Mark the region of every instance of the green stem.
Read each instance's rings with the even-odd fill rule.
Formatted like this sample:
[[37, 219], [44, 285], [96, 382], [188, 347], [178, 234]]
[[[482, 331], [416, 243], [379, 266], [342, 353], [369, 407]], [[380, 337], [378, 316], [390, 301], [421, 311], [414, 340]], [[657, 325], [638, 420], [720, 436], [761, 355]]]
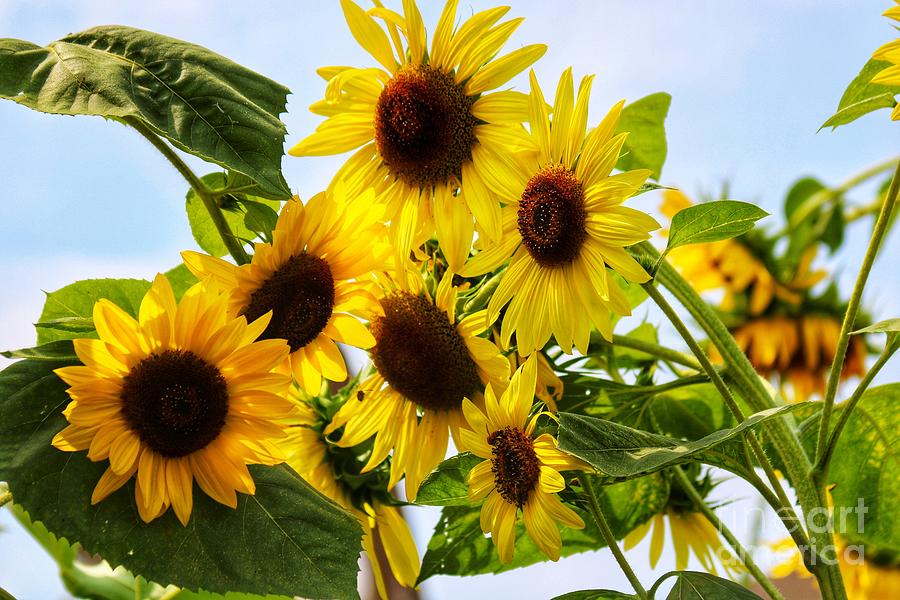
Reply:
[[786, 600], [773, 583], [757, 565], [750, 554], [728, 528], [720, 520], [706, 503], [693, 484], [680, 467], [676, 466], [670, 471], [674, 472], [680, 486], [685, 491], [696, 507], [716, 529], [719, 534], [726, 540], [754, 578], [773, 600]]
[[857, 386], [852, 395], [843, 407], [834, 428], [829, 437], [822, 454], [816, 463], [816, 470], [819, 474], [819, 480], [825, 483], [830, 462], [839, 438], [851, 415], [861, 399], [865, 391], [882, 368], [890, 359], [897, 349], [897, 347], [885, 349]]
[[855, 187], [895, 166], [898, 160], [898, 156], [881, 162], [866, 169], [851, 177], [837, 187], [819, 191], [811, 196], [796, 209], [782, 231], [778, 233], [776, 237], [781, 237], [788, 234], [812, 213], [819, 208], [833, 199], [838, 197]]
[[590, 510], [607, 544], [619, 565], [632, 585], [639, 598], [643, 600], [647, 600], [648, 596], [645, 589], [636, 575], [619, 547], [615, 538], [601, 510], [594, 490], [587, 476], [581, 475], [579, 479], [582, 487], [588, 497]]
[[900, 188], [900, 161], [896, 166], [891, 184], [875, 224], [872, 235], [856, 280], [841, 327], [840, 335], [828, 378], [816, 448], [817, 466], [816, 478], [821, 482], [820, 474], [824, 464], [822, 458], [826, 448], [830, 417], [833, 411], [837, 389], [850, 340], [850, 334], [854, 327], [866, 283], [889, 223]]
[[[618, 335], [614, 334], [611, 346], [619, 346], [640, 351], [653, 356], [699, 371], [701, 370], [700, 363], [690, 355], [654, 343], [641, 340], [622, 335]], [[592, 335], [590, 342], [590, 346], [601, 344], [611, 344], [598, 335]]]
[[242, 243], [236, 238], [226, 220], [219, 203], [220, 196], [216, 194], [206, 186], [169, 145], [139, 119], [132, 117], [125, 117], [125, 122], [136, 130], [152, 144], [173, 166], [184, 178], [203, 203], [214, 225], [229, 253], [238, 265], [249, 263], [250, 259], [243, 247]]
[[[732, 413], [739, 423], [746, 420], [746, 416], [721, 376], [675, 310], [652, 282], [643, 284], [643, 288], [659, 307], [676, 329], [691, 350]], [[793, 509], [768, 458], [753, 432], [748, 430], [743, 439], [749, 444], [758, 462], [762, 467], [773, 487], [778, 500], [778, 505], [773, 507], [788, 529], [798, 542], [808, 541], [802, 536], [803, 530], [800, 520]], [[752, 464], [748, 466], [752, 469]]]

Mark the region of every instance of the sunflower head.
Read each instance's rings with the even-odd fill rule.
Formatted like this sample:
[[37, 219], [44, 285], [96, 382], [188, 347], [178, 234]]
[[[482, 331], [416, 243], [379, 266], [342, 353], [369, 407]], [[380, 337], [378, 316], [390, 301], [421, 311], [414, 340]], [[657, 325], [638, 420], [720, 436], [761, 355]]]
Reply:
[[[873, 53], [872, 58], [890, 63], [890, 66], [884, 69], [878, 73], [872, 78], [871, 83], [889, 86], [900, 86], [900, 37], [881, 46]], [[892, 7], [883, 13], [886, 17], [896, 21], [900, 21], [900, 2], [897, 6]], [[900, 120], [900, 102], [894, 108], [891, 116], [892, 120]]]
[[507, 388], [501, 394], [490, 385], [485, 393], [483, 410], [468, 399], [463, 404], [467, 426], [460, 431], [460, 449], [470, 451], [485, 460], [474, 467], [469, 475], [469, 498], [473, 501], [485, 499], [481, 513], [481, 528], [486, 533], [490, 533], [502, 562], [509, 562], [513, 555], [515, 537], [514, 532], [519, 513], [523, 515], [527, 533], [552, 561], [560, 557], [561, 541], [556, 522], [575, 528], [584, 528], [584, 522], [576, 512], [562, 503], [556, 494], [567, 487], [560, 471], [591, 470], [587, 464], [559, 450], [553, 437], [547, 433], [534, 437], [539, 412], [530, 417], [537, 384], [537, 358], [531, 356], [514, 374]]
[[246, 464], [277, 464], [285, 458], [274, 442], [285, 435], [280, 420], [293, 413], [294, 405], [284, 397], [291, 378], [274, 372], [290, 351], [284, 340], [255, 341], [269, 325], [270, 314], [248, 323], [246, 317], [229, 314], [227, 296], [201, 282], [192, 287], [177, 304], [168, 279], [159, 274], [141, 303], [137, 320], [105, 298], [96, 303], [92, 315], [100, 339], [75, 339], [74, 348], [83, 365], [57, 369], [56, 374], [70, 385], [68, 392], [72, 400], [63, 412], [70, 424], [53, 438], [53, 445], [63, 451], [87, 450], [91, 461], [109, 460], [109, 466], [93, 491], [92, 503], [97, 503], [136, 476], [135, 494], [140, 517], [149, 522], [172, 506], [179, 520], [186, 526], [192, 510], [193, 480], [217, 502], [236, 508], [236, 492], [251, 494], [256, 490]]
[[229, 295], [231, 312], [253, 320], [265, 314], [272, 314], [262, 339], [286, 339], [291, 352], [283, 367], [311, 394], [318, 393], [323, 378], [341, 382], [348, 376], [345, 363], [335, 341], [364, 349], [374, 345], [374, 338], [360, 321], [380, 311], [376, 289], [368, 274], [386, 267], [391, 251], [386, 241], [382, 207], [374, 202], [372, 190], [350, 199], [342, 183], [331, 191], [315, 195], [304, 206], [297, 197], [284, 204], [273, 234], [273, 243], [257, 243], [252, 261], [249, 265], [236, 266], [224, 260], [194, 252], [182, 252], [186, 266], [198, 277], [209, 278]]

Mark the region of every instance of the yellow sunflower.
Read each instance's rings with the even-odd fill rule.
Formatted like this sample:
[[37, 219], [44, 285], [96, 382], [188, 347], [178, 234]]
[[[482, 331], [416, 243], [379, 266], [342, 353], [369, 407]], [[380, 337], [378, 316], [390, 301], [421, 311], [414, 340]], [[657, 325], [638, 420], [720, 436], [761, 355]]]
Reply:
[[516, 164], [512, 176], [499, 171], [491, 181], [495, 192], [507, 204], [502, 211], [503, 238], [498, 245], [487, 244], [460, 272], [467, 277], [492, 271], [511, 258], [510, 263], [488, 305], [488, 318], [495, 320], [503, 306], [508, 305], [501, 329], [501, 338], [506, 345], [515, 331], [519, 353], [527, 355], [543, 347], [552, 335], [566, 354], [574, 347], [586, 354], [592, 324], [607, 340], [612, 338], [611, 310], [621, 315], [630, 314], [630, 305], [613, 278], [607, 275], [607, 265], [631, 282], [647, 282], [649, 275], [623, 248], [647, 239], [659, 223], [644, 213], [620, 204], [638, 191], [651, 173], [645, 169], [610, 175], [617, 162], [627, 134], [615, 134], [624, 101], [616, 104], [598, 126], [586, 134], [587, 113], [592, 77], [583, 78], [575, 98], [571, 69], [566, 70], [559, 81], [551, 121], [544, 98], [533, 71], [528, 101], [530, 133], [520, 135], [539, 150], [518, 152], [510, 161]]
[[253, 319], [272, 311], [271, 321], [263, 334], [264, 339], [286, 339], [292, 352], [283, 367], [311, 394], [319, 393], [322, 378], [341, 382], [348, 376], [345, 361], [335, 341], [365, 349], [374, 345], [374, 338], [356, 316], [365, 318], [380, 310], [374, 288], [366, 275], [383, 267], [390, 254], [381, 218], [383, 209], [373, 202], [373, 193], [369, 191], [349, 200], [339, 184], [333, 191], [314, 195], [305, 206], [296, 198], [286, 202], [273, 233], [273, 244], [257, 243], [251, 264], [237, 266], [218, 258], [191, 251], [182, 252], [185, 264], [199, 278], [209, 277], [229, 293], [231, 313]]
[[215, 501], [236, 508], [236, 492], [255, 494], [255, 486], [246, 464], [279, 464], [285, 457], [273, 442], [285, 434], [278, 421], [292, 413], [294, 404], [285, 398], [291, 378], [272, 371], [283, 361], [289, 350], [283, 340], [255, 341], [270, 323], [268, 314], [248, 324], [246, 317], [228, 317], [226, 297], [200, 283], [189, 289], [178, 305], [168, 280], [159, 274], [142, 300], [137, 321], [105, 298], [94, 305], [93, 318], [100, 339], [75, 339], [74, 348], [83, 365], [60, 368], [55, 373], [71, 387], [67, 391], [72, 400], [63, 412], [70, 424], [54, 437], [52, 444], [63, 451], [87, 451], [91, 461], [109, 460], [110, 464], [93, 491], [92, 501], [95, 505], [136, 475], [135, 497], [140, 516], [146, 523], [162, 515], [171, 506], [184, 526], [191, 515], [193, 479]]
[[[510, 8], [500, 7], [476, 13], [456, 28], [457, 0], [446, 1], [428, 52], [424, 23], [414, 0], [403, 0], [403, 15], [382, 7], [379, 1], [367, 12], [350, 0], [340, 1], [353, 38], [382, 65], [374, 68], [326, 67], [318, 72], [328, 82], [325, 99], [311, 106], [312, 112], [328, 117], [315, 132], [288, 151], [295, 156], [332, 155], [362, 147], [346, 162], [336, 177], [352, 182], [354, 191], [374, 186], [388, 209], [386, 217], [391, 220], [391, 238], [397, 252], [398, 266], [435, 231], [451, 268], [458, 271], [467, 257], [473, 236], [473, 214], [482, 235], [496, 241], [500, 235], [500, 205], [486, 185], [492, 177], [509, 169], [507, 155], [515, 137], [508, 133], [528, 116], [525, 95], [514, 91], [486, 92], [503, 85], [542, 56], [547, 46], [539, 44], [525, 46], [493, 60], [523, 19], [499, 22]], [[375, 19], [384, 20], [383, 29]]]
[[[900, 86], [900, 37], [879, 47], [872, 56], [873, 59], [891, 62], [891, 66], [884, 69], [874, 76], [870, 82], [890, 86]], [[894, 0], [899, 5], [890, 8], [882, 14], [887, 17], [900, 22], [900, 0]], [[900, 102], [894, 108], [891, 116], [892, 120], [900, 120]]]
[[743, 571], [743, 565], [722, 542], [715, 527], [700, 513], [694, 511], [667, 507], [663, 512], [659, 513], [645, 523], [630, 532], [624, 539], [624, 550], [629, 550], [637, 545], [649, 534], [651, 535], [650, 554], [650, 568], [655, 568], [661, 556], [665, 543], [665, 526], [667, 520], [669, 528], [676, 559], [676, 570], [687, 570], [690, 554], [694, 554], [705, 569], [713, 574], [717, 574], [716, 562], [720, 563], [729, 575]]
[[[826, 375], [834, 358], [840, 332], [841, 323], [836, 317], [822, 314], [807, 314], [798, 317], [776, 316], [755, 319], [735, 328], [733, 334], [738, 345], [747, 355], [756, 370], [763, 375], [769, 377], [777, 376], [783, 386], [789, 384], [793, 388], [793, 400], [802, 401], [814, 393], [823, 394]], [[841, 375], [842, 380], [855, 376], [864, 376], [866, 351], [864, 339], [860, 336], [852, 336]]]
[[[557, 412], [557, 403], [562, 397], [564, 390], [564, 384], [553, 368], [552, 364], [542, 352], [531, 354], [538, 360], [535, 396], [546, 405], [550, 411]], [[511, 377], [515, 372], [525, 361], [528, 357], [522, 356], [517, 350], [511, 350], [500, 343], [499, 336], [495, 329], [493, 337], [503, 353], [507, 355], [507, 359], [509, 363], [509, 376]]]
[[[751, 315], [761, 315], [776, 298], [792, 304], [799, 304], [802, 299], [802, 291], [810, 288], [827, 276], [824, 271], [810, 271], [817, 249], [813, 245], [805, 251], [791, 281], [785, 284], [778, 281], [761, 261], [739, 240], [732, 239], [716, 242], [678, 247], [668, 254], [669, 261], [696, 290], [701, 292], [720, 289], [725, 293], [721, 305], [722, 310], [734, 310], [736, 298], [745, 294], [748, 299], [748, 310]], [[694, 204], [680, 191], [668, 190], [663, 193], [663, 201], [660, 208], [662, 213], [671, 219], [679, 211]]]
[[579, 530], [585, 525], [580, 516], [561, 501], [557, 495], [566, 485], [560, 471], [591, 470], [589, 466], [576, 458], [559, 450], [552, 435], [545, 433], [534, 438], [533, 434], [539, 413], [530, 418], [537, 381], [537, 359], [529, 358], [514, 374], [508, 387], [501, 393], [492, 386], [488, 386], [484, 395], [484, 411], [467, 399], [462, 403], [467, 426], [460, 430], [460, 450], [470, 451], [484, 460], [471, 470], [468, 480], [468, 498], [473, 501], [485, 500], [481, 510], [480, 522], [483, 532], [490, 533], [502, 563], [512, 561], [515, 539], [515, 526], [521, 509], [528, 534], [547, 557], [554, 561], [560, 558], [561, 538], [556, 522]]
[[397, 507], [385, 504], [372, 497], [358, 498], [358, 494], [339, 478], [329, 457], [328, 446], [322, 432], [325, 424], [316, 411], [296, 393], [298, 415], [290, 419], [292, 426], [287, 429], [287, 437], [280, 444], [287, 456], [287, 463], [316, 489], [348, 510], [358, 519], [363, 529], [363, 547], [372, 565], [377, 588], [381, 598], [389, 598], [375, 546], [377, 537], [383, 548], [390, 568], [397, 581], [403, 586], [414, 588], [418, 578], [420, 565], [418, 554], [410, 529]]
[[358, 401], [347, 402], [335, 415], [325, 433], [345, 427], [339, 446], [353, 447], [375, 435], [373, 451], [364, 471], [368, 471], [383, 462], [393, 447], [389, 488], [393, 487], [405, 474], [407, 499], [414, 501], [421, 481], [444, 459], [448, 445], [448, 432], [457, 440], [459, 427], [463, 421], [462, 398], [479, 398], [486, 383], [501, 385], [508, 377], [508, 362], [493, 343], [479, 336], [488, 326], [484, 311], [478, 311], [457, 322], [456, 309], [457, 290], [452, 284], [453, 272], [447, 271], [439, 283], [434, 301], [427, 295], [422, 278], [418, 279], [419, 289], [396, 289], [382, 300], [383, 314], [373, 318], [371, 327], [376, 343], [370, 351], [376, 372], [359, 386]]

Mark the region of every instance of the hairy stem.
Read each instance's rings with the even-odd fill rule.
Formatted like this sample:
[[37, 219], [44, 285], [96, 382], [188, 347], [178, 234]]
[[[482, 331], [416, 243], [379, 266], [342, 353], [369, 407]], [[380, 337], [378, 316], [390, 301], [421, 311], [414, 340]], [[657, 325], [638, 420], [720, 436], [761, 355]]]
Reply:
[[579, 479], [582, 487], [588, 498], [590, 510], [606, 542], [619, 565], [632, 585], [639, 598], [643, 600], [647, 600], [648, 596], [647, 592], [636, 575], [619, 547], [615, 538], [601, 510], [594, 490], [587, 476], [581, 475]]
[[674, 472], [679, 484], [689, 497], [697, 508], [716, 529], [719, 534], [725, 539], [735, 552], [737, 556], [744, 564], [749, 572], [763, 588], [773, 600], [786, 600], [773, 583], [757, 565], [750, 554], [728, 528], [720, 520], [706, 503], [681, 467], [677, 466], [670, 470]]
[[214, 225], [229, 253], [238, 265], [248, 263], [250, 259], [240, 242], [232, 232], [219, 205], [219, 197], [206, 186], [178, 155], [175, 151], [139, 119], [132, 117], [124, 117], [127, 124], [134, 128], [154, 146], [174, 167], [184, 178], [203, 203]]
[[852, 292], [840, 331], [840, 335], [828, 378], [818, 436], [816, 453], [817, 479], [825, 465], [822, 459], [826, 449], [830, 418], [833, 411], [837, 389], [850, 340], [850, 334], [853, 329], [858, 313], [864, 288], [885, 234], [900, 190], [900, 161], [896, 166], [891, 184], [880, 211]]

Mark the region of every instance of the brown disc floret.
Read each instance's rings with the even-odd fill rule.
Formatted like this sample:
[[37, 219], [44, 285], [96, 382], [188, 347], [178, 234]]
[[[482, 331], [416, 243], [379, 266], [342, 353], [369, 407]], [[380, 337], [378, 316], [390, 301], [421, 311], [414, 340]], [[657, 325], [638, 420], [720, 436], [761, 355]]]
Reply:
[[517, 225], [523, 244], [536, 262], [545, 267], [563, 266], [572, 262], [578, 255], [587, 236], [583, 186], [570, 169], [558, 164], [554, 164], [543, 168], [529, 180], [520, 199], [517, 218]]
[[517, 427], [506, 427], [490, 434], [487, 440], [492, 448], [492, 472], [494, 476], [496, 489], [505, 501], [520, 508], [524, 506], [530, 494], [538, 485], [540, 474], [540, 463], [535, 451], [532, 438], [524, 431]]

